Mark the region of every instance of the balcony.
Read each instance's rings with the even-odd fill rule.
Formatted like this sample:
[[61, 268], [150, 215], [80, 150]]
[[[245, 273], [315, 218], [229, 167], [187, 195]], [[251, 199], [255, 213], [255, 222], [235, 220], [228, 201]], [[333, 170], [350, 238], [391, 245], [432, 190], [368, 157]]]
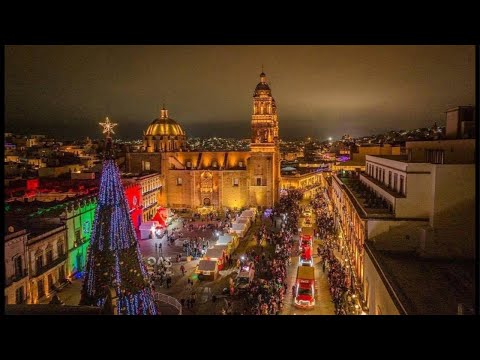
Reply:
[[41, 275], [47, 271], [51, 269], [60, 264], [67, 259], [67, 254], [63, 254], [51, 262], [45, 265], [38, 269], [34, 269], [37, 271], [32, 272], [32, 277], [36, 277]]
[[5, 286], [6, 288], [14, 283], [19, 281], [26, 277], [27, 277], [28, 273], [27, 269], [22, 269], [24, 270], [20, 272], [13, 275], [6, 279]]
[[367, 183], [371, 183], [373, 188], [379, 191], [379, 192], [388, 194], [390, 197], [395, 198], [406, 198], [406, 196], [390, 188], [383, 183], [379, 181], [373, 177], [365, 173], [360, 174], [360, 179], [365, 179]]
[[355, 206], [358, 213], [367, 216], [394, 217], [394, 203], [389, 202], [384, 198], [378, 195], [374, 190], [363, 183], [357, 175], [353, 175], [344, 174], [340, 172], [336, 176], [346, 188], [346, 192], [354, 206]]

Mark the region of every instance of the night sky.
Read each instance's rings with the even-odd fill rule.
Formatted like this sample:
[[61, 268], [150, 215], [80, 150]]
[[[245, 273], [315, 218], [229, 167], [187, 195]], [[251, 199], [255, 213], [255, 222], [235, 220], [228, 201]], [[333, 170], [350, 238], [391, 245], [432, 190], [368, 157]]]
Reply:
[[164, 100], [171, 116], [179, 122], [190, 137], [199, 136], [249, 137], [253, 90], [259, 81], [262, 63], [277, 103], [281, 138], [288, 139], [310, 136], [325, 139], [331, 136], [335, 138], [347, 133], [353, 136], [367, 135], [392, 129], [410, 129], [445, 123], [444, 111], [452, 106], [474, 104], [475, 82], [475, 46], [5, 46], [5, 85], [6, 131], [52, 135], [65, 138], [100, 137], [101, 132], [98, 124], [106, 115], [119, 124], [115, 129], [118, 137], [126, 139], [140, 139], [143, 131], [158, 114]]

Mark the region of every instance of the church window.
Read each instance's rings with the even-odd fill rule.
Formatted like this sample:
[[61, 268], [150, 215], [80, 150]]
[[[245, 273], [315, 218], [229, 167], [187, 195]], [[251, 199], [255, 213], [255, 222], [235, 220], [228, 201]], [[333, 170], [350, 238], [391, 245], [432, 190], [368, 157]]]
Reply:
[[177, 185], [182, 185], [182, 181], [183, 179], [179, 177], [178, 179], [177, 177], [177, 183], [176, 181]]
[[233, 181], [233, 185], [234, 187], [238, 187], [239, 185], [239, 180], [238, 178], [234, 178]]

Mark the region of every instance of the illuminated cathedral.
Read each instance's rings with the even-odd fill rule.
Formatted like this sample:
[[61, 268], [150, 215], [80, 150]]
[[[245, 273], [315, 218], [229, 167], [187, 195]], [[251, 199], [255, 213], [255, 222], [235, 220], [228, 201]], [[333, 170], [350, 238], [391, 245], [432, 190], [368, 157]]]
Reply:
[[160, 172], [162, 180], [162, 189], [158, 205], [174, 208], [203, 209], [212, 209], [253, 207], [270, 208], [278, 201], [280, 185], [279, 131], [276, 104], [266, 80], [266, 75], [262, 72], [254, 92], [251, 122], [251, 138], [250, 151], [188, 151], [186, 143], [187, 135], [178, 122], [169, 117], [168, 109], [162, 108], [159, 117], [150, 123], [143, 135], [143, 146], [140, 152], [128, 152], [126, 158], [127, 171], [134, 173], [149, 171]]

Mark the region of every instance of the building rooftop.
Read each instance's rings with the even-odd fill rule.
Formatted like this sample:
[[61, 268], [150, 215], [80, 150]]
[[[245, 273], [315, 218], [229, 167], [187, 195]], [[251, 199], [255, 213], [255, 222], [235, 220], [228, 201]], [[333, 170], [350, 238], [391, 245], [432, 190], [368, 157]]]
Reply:
[[84, 198], [88, 198], [91, 196], [79, 195], [80, 196], [69, 197], [62, 200], [44, 201], [40, 201], [36, 200], [29, 202], [18, 201], [18, 200], [5, 203], [4, 216], [10, 216], [19, 218], [28, 216], [31, 217], [38, 217], [42, 216], [51, 217], [55, 217], [60, 215], [66, 210], [64, 210], [68, 203], [73, 201], [80, 200]]
[[366, 216], [371, 217], [394, 218], [394, 214], [388, 209], [388, 204], [381, 201], [378, 197], [370, 196], [368, 189], [357, 177], [351, 177], [340, 172], [335, 175], [345, 187], [347, 195], [350, 199], [356, 209], [357, 213], [364, 217]]
[[474, 260], [436, 259], [420, 258], [412, 252], [403, 252], [378, 250], [371, 242], [367, 242], [366, 247], [367, 251], [374, 256], [406, 311], [410, 315], [453, 315], [457, 314], [459, 304], [463, 304], [467, 310], [475, 308], [475, 267]]
[[65, 225], [57, 223], [46, 223], [35, 221], [30, 221], [26, 220], [25, 226], [29, 234], [29, 240], [38, 236], [40, 236], [54, 230], [62, 230], [65, 226]]
[[[13, 238], [15, 238], [21, 235], [26, 232], [25, 226], [19, 221], [17, 221], [13, 219], [4, 218], [4, 240], [7, 241]], [[13, 232], [10, 232], [8, 228], [13, 227]]]
[[398, 161], [403, 162], [409, 162], [408, 160], [408, 156], [406, 155], [373, 155], [367, 154], [368, 156], [372, 156], [386, 159]]

